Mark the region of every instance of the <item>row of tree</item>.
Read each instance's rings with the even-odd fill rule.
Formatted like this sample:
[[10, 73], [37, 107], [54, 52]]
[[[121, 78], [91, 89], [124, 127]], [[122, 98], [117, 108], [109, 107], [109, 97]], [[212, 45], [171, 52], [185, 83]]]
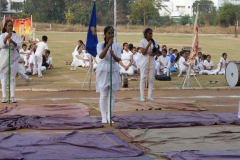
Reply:
[[[77, 24], [88, 25], [91, 14], [91, 11], [93, 2], [90, 0], [24, 0], [24, 2], [12, 2], [11, 9], [15, 10], [19, 13], [14, 15], [14, 18], [24, 18], [33, 15], [34, 21], [40, 22], [61, 23]], [[139, 25], [146, 25], [157, 26], [170, 25], [174, 24], [173, 20], [168, 16], [160, 16], [158, 10], [162, 8], [159, 0], [122, 0], [117, 2], [117, 10], [118, 24], [125, 24], [129, 23]], [[200, 25], [216, 25], [229, 26], [235, 24], [236, 12], [240, 12], [240, 5], [235, 5], [227, 3], [217, 12], [212, 1], [210, 0], [197, 0], [193, 5], [193, 13], [195, 14], [198, 8], [200, 15], [199, 21]], [[106, 25], [113, 24], [113, 16], [114, 0], [96, 0], [97, 10], [97, 20], [99, 25]], [[184, 25], [193, 22], [188, 15], [182, 17], [181, 24]], [[1, 8], [3, 11], [6, 7], [7, 1], [5, 0], [1, 0]]]

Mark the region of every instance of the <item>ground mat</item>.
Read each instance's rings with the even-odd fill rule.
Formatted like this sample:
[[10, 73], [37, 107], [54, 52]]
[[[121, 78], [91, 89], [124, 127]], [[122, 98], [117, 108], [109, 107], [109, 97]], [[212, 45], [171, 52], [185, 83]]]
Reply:
[[238, 118], [236, 113], [207, 113], [209, 114], [201, 113], [191, 113], [189, 114], [156, 114], [128, 115], [118, 115], [113, 118], [113, 120], [121, 123], [115, 128], [121, 129], [128, 128], [132, 129], [141, 128], [165, 128], [180, 127], [199, 126], [220, 125], [231, 124], [236, 125], [240, 125], [240, 121]]
[[136, 157], [144, 154], [142, 151], [132, 148], [124, 142], [111, 132], [77, 132], [75, 131], [70, 133], [58, 133], [44, 134], [40, 133], [30, 134], [6, 134], [0, 135], [0, 159], [22, 159], [26, 160], [49, 159], [76, 159], [97, 158], [132, 157]]
[[48, 104], [44, 105], [26, 105], [6, 106], [1, 106], [0, 109], [0, 116], [13, 115], [17, 115], [36, 116], [48, 116], [67, 117], [73, 117], [88, 116], [89, 114], [89, 107], [83, 104]]
[[[171, 152], [164, 154], [167, 156], [163, 156], [169, 159], [176, 160], [239, 160], [240, 158], [240, 150], [231, 150], [229, 151], [194, 151], [176, 152]], [[160, 154], [159, 156], [161, 156]]]
[[0, 131], [7, 131], [21, 129], [27, 129], [25, 128], [33, 129], [62, 130], [68, 129], [73, 130], [91, 128], [99, 128], [103, 127], [103, 126], [100, 121], [98, 121], [96, 117], [53, 117], [47, 116], [43, 117], [37, 116], [26, 116], [17, 115], [13, 116], [6, 116], [0, 117]]
[[152, 153], [179, 151], [201, 150], [205, 151], [230, 150], [240, 150], [240, 128], [237, 126], [214, 126], [208, 127], [197, 127], [181, 128], [149, 129], [126, 129], [121, 131], [130, 138], [130, 142], [135, 143], [139, 147], [143, 149]]
[[[193, 103], [189, 102], [182, 101], [182, 102], [177, 101], [175, 102], [172, 100], [164, 100], [166, 101], [161, 100], [157, 100], [144, 102], [144, 103], [139, 101], [139, 99], [128, 98], [124, 98], [122, 99], [116, 99], [115, 102], [114, 112], [125, 112], [129, 111], [156, 110], [174, 110], [193, 111], [204, 111], [208, 109], [206, 109]], [[90, 103], [95, 105], [96, 107], [96, 109], [100, 110], [99, 107], [99, 100], [97, 99], [91, 99], [91, 101], [89, 100], [83, 100], [82, 102]]]

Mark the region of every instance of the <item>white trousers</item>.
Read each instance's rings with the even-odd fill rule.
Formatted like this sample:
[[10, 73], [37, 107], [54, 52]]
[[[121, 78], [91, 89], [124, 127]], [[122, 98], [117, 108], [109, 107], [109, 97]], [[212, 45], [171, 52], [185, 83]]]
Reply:
[[[102, 118], [107, 118], [108, 115], [108, 119], [110, 119], [110, 89], [108, 86], [108, 88], [102, 91], [100, 91], [100, 102], [99, 100], [100, 107]], [[112, 91], [112, 110], [111, 110], [112, 112], [111, 113], [113, 113], [115, 101], [115, 92], [117, 91], [113, 90]]]
[[24, 79], [26, 80], [30, 78], [21, 70], [23, 69], [18, 68], [18, 69], [17, 73]]
[[[44, 66], [42, 66], [40, 67], [41, 71], [42, 72], [46, 70], [46, 67]], [[33, 69], [33, 73], [36, 73], [38, 70], [39, 69], [34, 67]], [[26, 71], [26, 73], [32, 73], [30, 68], [27, 68]]]
[[43, 75], [42, 74], [41, 68], [43, 59], [41, 55], [41, 57], [37, 56], [35, 56], [35, 60], [36, 64], [35, 62], [36, 65], [34, 65], [35, 69], [34, 68], [33, 74], [37, 74], [35, 73], [36, 69], [38, 71], [38, 75], [39, 77]]
[[189, 68], [189, 66], [184, 66], [186, 65], [180, 67], [179, 65], [179, 76], [181, 76], [183, 72], [187, 72]]
[[[145, 68], [141, 67], [140, 68], [140, 79], [141, 77], [140, 82], [140, 94], [143, 99], [144, 95], [144, 91], [146, 83], [146, 77], [148, 68], [146, 66]], [[152, 97], [152, 92], [154, 84], [155, 68], [150, 68], [149, 74], [148, 85], [148, 97]]]
[[[2, 89], [2, 97], [7, 97], [7, 89], [8, 81], [7, 83], [8, 79], [8, 73], [4, 74], [3, 73], [1, 81]], [[10, 87], [11, 97], [15, 97], [16, 80], [16, 76], [15, 74], [11, 74], [10, 83]]]

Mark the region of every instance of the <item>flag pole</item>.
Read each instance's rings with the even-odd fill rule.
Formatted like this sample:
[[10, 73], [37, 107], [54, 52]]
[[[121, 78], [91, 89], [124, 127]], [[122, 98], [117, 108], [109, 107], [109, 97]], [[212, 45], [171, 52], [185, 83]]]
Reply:
[[[112, 56], [110, 56], [110, 112], [109, 110], [110, 114], [110, 126], [112, 126]], [[110, 37], [113, 38], [113, 29], [111, 26], [110, 31]], [[110, 50], [112, 50], [112, 45], [111, 43]]]
[[8, 47], [8, 51], [9, 55], [8, 60], [8, 102], [10, 105], [10, 98], [11, 92], [10, 94], [11, 90], [10, 92], [10, 86], [11, 80], [10, 82], [11, 74], [11, 59], [10, 55], [11, 57], [10, 50], [10, 41], [7, 42], [9, 42]]

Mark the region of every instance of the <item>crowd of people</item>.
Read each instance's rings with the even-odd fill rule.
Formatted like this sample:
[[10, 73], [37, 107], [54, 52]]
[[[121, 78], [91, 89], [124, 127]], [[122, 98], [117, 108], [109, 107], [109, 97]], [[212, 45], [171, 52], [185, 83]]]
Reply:
[[[2, 103], [8, 103], [7, 96], [7, 85], [10, 83], [10, 88], [11, 94], [11, 99], [10, 99], [12, 103], [17, 103], [15, 98], [16, 78], [17, 75], [21, 76], [26, 82], [27, 86], [31, 80], [30, 75], [36, 75], [41, 78], [43, 77], [42, 73], [44, 70], [53, 68], [53, 60], [50, 55], [50, 51], [47, 44], [48, 36], [42, 36], [42, 41], [38, 42], [35, 41], [28, 46], [23, 42], [21, 42], [20, 38], [13, 30], [13, 23], [11, 20], [7, 20], [4, 24], [4, 26], [2, 30], [2, 34], [0, 36], [0, 57], [1, 61], [0, 66], [0, 74], [2, 89]], [[8, 80], [9, 76], [11, 81], [9, 83]], [[9, 53], [10, 55], [10, 63], [9, 62]]]
[[[140, 73], [140, 101], [150, 100], [154, 100], [152, 96], [154, 77], [163, 75], [164, 76], [171, 76], [173, 72], [179, 72], [178, 77], [182, 76], [189, 71], [194, 74], [196, 73], [212, 75], [213, 74], [225, 74], [225, 69], [228, 62], [227, 53], [223, 53], [218, 65], [217, 69], [213, 69], [214, 65], [210, 55], [206, 55], [201, 52], [198, 52], [196, 58], [192, 59], [189, 50], [183, 49], [181, 51], [171, 48], [168, 49], [166, 45], [159, 46], [157, 42], [153, 38], [153, 31], [149, 28], [145, 29], [143, 33], [144, 37], [140, 42], [139, 47], [136, 47], [126, 42], [122, 46], [114, 41], [112, 36], [113, 34], [111, 25], [104, 28], [104, 41], [97, 44], [97, 56], [93, 58], [93, 64], [92, 64], [96, 74], [96, 92], [100, 92], [100, 97], [99, 104], [102, 116], [102, 123], [114, 123], [111, 119], [111, 111], [113, 112], [114, 108], [115, 96], [116, 91], [120, 89], [121, 75], [127, 74], [130, 77], [135, 80], [134, 73]], [[73, 60], [71, 70], [76, 70], [76, 67], [82, 66], [83, 67], [90, 67], [91, 55], [86, 50], [84, 43], [80, 39], [77, 46], [72, 54], [73, 56]], [[113, 57], [112, 68], [112, 85], [110, 82], [110, 57]], [[146, 85], [148, 89], [146, 94]], [[110, 97], [112, 101], [110, 105]], [[146, 84], [147, 80], [148, 84]]]

